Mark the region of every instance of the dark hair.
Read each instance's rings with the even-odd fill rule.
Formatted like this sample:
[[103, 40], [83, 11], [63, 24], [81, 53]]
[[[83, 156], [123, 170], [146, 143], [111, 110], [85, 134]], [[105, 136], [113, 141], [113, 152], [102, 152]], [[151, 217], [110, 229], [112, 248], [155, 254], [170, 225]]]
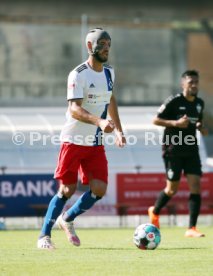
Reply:
[[184, 78], [187, 76], [194, 76], [199, 77], [199, 72], [195, 70], [187, 70], [183, 73], [182, 73], [181, 77]]

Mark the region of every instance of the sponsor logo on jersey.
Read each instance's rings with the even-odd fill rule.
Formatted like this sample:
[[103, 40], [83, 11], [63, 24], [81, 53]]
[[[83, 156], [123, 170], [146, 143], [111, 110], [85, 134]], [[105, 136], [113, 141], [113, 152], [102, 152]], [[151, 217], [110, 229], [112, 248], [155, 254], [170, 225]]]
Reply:
[[89, 88], [95, 88], [95, 86], [92, 82], [92, 84], [90, 84]]
[[100, 95], [92, 94], [88, 94], [88, 98], [91, 99], [101, 98], [100, 97]]
[[179, 109], [182, 110], [186, 110], [186, 107], [184, 106], [180, 106]]

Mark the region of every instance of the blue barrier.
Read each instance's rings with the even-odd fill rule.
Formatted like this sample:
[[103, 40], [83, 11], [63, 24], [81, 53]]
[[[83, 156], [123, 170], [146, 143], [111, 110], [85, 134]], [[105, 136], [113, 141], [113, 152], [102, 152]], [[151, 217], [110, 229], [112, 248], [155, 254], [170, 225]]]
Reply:
[[57, 184], [52, 174], [38, 174], [34, 175], [30, 174], [28, 175], [0, 175], [0, 217], [7, 217], [30, 216], [43, 216], [45, 213], [49, 202], [57, 190]]

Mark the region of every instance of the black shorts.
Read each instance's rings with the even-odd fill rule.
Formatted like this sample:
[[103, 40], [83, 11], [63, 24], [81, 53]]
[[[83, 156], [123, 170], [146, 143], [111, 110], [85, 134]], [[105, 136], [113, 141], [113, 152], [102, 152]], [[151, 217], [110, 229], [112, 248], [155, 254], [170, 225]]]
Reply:
[[196, 155], [186, 156], [167, 156], [163, 157], [166, 171], [167, 179], [171, 181], [176, 181], [180, 180], [182, 172], [183, 171], [185, 175], [189, 174], [201, 176], [202, 175], [201, 164], [200, 158], [198, 154], [194, 154]]

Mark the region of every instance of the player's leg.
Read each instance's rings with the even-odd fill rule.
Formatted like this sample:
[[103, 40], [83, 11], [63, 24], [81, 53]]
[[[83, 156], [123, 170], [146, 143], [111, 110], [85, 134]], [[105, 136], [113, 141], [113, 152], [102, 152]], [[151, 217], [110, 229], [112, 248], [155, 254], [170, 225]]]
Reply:
[[104, 194], [106, 190], [107, 185], [106, 183], [99, 180], [93, 179], [95, 180], [90, 181], [90, 190], [86, 192], [65, 212], [59, 216], [57, 222], [60, 228], [64, 230], [68, 239], [72, 244], [76, 246], [80, 246], [80, 240], [76, 233], [74, 226], [74, 219], [78, 216], [90, 209], [97, 201], [101, 199]]
[[190, 190], [189, 203], [189, 229], [186, 231], [185, 236], [188, 237], [204, 237], [205, 235], [199, 232], [196, 227], [197, 223], [197, 221], [200, 211], [201, 204], [200, 185], [200, 177], [197, 175], [189, 175], [188, 173], [187, 178]]
[[[76, 159], [72, 158], [72, 154], [75, 153], [75, 149], [74, 149], [72, 144], [66, 143], [61, 145], [58, 161], [54, 177], [59, 180], [59, 184], [60, 184], [58, 192], [52, 199], [49, 204], [48, 208], [43, 224], [40, 235], [38, 240], [37, 247], [43, 249], [53, 249], [54, 247], [51, 241], [51, 231], [54, 224], [56, 220], [61, 213], [68, 198], [74, 193], [76, 189], [77, 177], [79, 162], [76, 161]], [[69, 184], [73, 182], [75, 184]], [[72, 167], [72, 172], [71, 170]]]
[[156, 226], [156, 227], [160, 228], [160, 224], [159, 219], [160, 212], [163, 207], [165, 207], [168, 202], [172, 197], [174, 195], [175, 195], [178, 190], [179, 185], [179, 181], [173, 181], [167, 180], [165, 189], [160, 192], [158, 197], [156, 201], [154, 206], [149, 207], [148, 212], [150, 218], [150, 222]]
[[47, 211], [41, 231], [40, 238], [44, 236], [51, 236], [51, 231], [52, 227], [56, 221], [56, 220], [61, 213], [68, 198], [70, 198], [75, 191], [76, 189], [76, 185], [60, 184], [60, 185], [59, 189], [57, 193], [52, 199], [49, 204]]
[[[64, 230], [68, 239], [68, 241], [77, 246], [81, 245], [80, 244], [80, 240], [77, 235], [75, 231], [74, 226], [72, 221], [68, 222], [65, 221], [63, 217], [66, 212], [65, 213], [61, 213], [57, 220], [57, 224], [59, 227], [60, 228]], [[67, 197], [71, 197], [74, 193], [76, 189], [77, 185], [78, 184], [73, 184], [71, 185], [62, 185], [61, 184], [60, 189], [65, 192], [64, 193]]]
[[90, 190], [86, 191], [75, 203], [71, 208], [64, 213], [63, 218], [66, 222], [72, 221], [78, 216], [90, 209], [98, 200], [100, 200], [105, 193], [107, 185], [106, 183], [102, 181], [97, 179], [94, 179], [90, 181]]
[[201, 168], [201, 164], [199, 156], [195, 156], [190, 158], [190, 162], [188, 162], [189, 160], [186, 161], [186, 165], [184, 170], [187, 178], [187, 180], [189, 187], [190, 192], [189, 199], [189, 229], [186, 231], [185, 236], [188, 237], [204, 237], [205, 235], [201, 233], [196, 229], [197, 221], [200, 212], [201, 202], [201, 192], [200, 177], [202, 173]]
[[161, 209], [165, 206], [172, 197], [177, 193], [179, 186], [182, 167], [181, 160], [181, 158], [171, 157], [173, 158], [167, 157], [165, 157], [164, 160], [166, 171], [167, 178], [166, 185], [165, 189], [160, 192], [158, 197], [156, 201], [155, 200], [155, 205], [150, 207], [148, 210], [148, 214], [150, 218], [150, 222], [156, 226], [156, 227], [160, 228], [159, 217]]
[[[83, 194], [75, 203], [74, 205], [63, 214], [62, 219], [67, 223], [73, 223], [74, 219], [78, 216], [90, 209], [95, 203], [103, 197], [106, 191], [107, 187], [108, 170], [107, 166], [107, 162], [105, 152], [102, 148], [96, 147], [92, 148], [88, 150], [92, 152], [87, 156], [87, 159], [84, 159], [81, 164], [81, 179], [83, 180], [83, 184], [89, 184], [85, 182], [89, 181], [90, 189]], [[75, 245], [80, 245], [80, 243], [78, 244], [76, 243]]]
[[76, 184], [71, 185], [67, 185], [61, 184], [60, 185], [58, 192], [52, 199], [49, 204], [44, 220], [39, 238], [37, 243], [37, 247], [41, 249], [54, 249], [55, 247], [51, 240], [51, 232], [52, 228], [56, 221], [58, 217], [61, 213], [68, 198], [70, 198], [75, 191], [76, 189]]
[[199, 215], [201, 204], [200, 185], [200, 177], [196, 175], [187, 175], [187, 179], [190, 191], [189, 202], [189, 209], [190, 217], [189, 228], [194, 227], [196, 226], [198, 217]]

